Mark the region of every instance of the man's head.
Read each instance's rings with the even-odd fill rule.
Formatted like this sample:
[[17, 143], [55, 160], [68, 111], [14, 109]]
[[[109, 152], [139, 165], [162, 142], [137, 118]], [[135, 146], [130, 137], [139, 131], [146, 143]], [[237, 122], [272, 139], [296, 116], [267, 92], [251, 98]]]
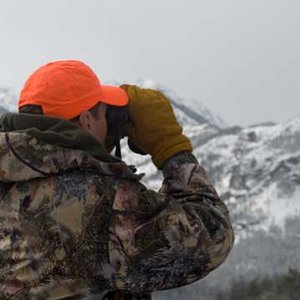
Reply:
[[41, 67], [32, 74], [27, 80], [21, 92], [19, 102], [19, 112], [28, 112], [28, 108], [39, 107], [41, 114], [48, 116], [62, 118], [68, 120], [76, 121], [78, 125], [84, 128], [88, 131], [96, 138], [103, 143], [107, 132], [105, 115], [107, 104], [117, 106], [125, 106], [128, 102], [128, 97], [125, 91], [119, 87], [107, 86], [102, 85], [97, 77], [90, 67], [79, 61], [73, 60], [66, 60], [49, 63]]

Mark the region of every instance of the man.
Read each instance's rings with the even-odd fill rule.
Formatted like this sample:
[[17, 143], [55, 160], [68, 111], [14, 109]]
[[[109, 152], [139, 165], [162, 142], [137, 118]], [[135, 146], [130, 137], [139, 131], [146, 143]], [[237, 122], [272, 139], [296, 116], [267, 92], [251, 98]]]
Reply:
[[[7, 114], [1, 117], [0, 150], [0, 299], [90, 299], [150, 299], [150, 292], [173, 288], [191, 283], [207, 275], [225, 260], [233, 244], [233, 234], [227, 208], [219, 198], [193, 154], [191, 143], [176, 120], [170, 103], [160, 92], [127, 85], [120, 87], [103, 86], [90, 68], [80, 61], [59, 61], [45, 65], [33, 73], [26, 82], [19, 99], [19, 114]], [[126, 134], [133, 145], [151, 155], [154, 164], [163, 172], [164, 179], [160, 193], [149, 190], [140, 182], [141, 176], [134, 174], [127, 165], [105, 149], [107, 138], [107, 126], [106, 113], [108, 105], [123, 107], [127, 105], [133, 124], [127, 126]]]

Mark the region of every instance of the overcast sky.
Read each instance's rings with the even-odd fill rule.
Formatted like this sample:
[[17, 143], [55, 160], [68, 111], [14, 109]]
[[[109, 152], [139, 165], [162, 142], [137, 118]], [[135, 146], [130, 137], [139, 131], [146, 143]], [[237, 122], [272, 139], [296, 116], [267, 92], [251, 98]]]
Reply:
[[28, 75], [39, 66], [50, 61], [64, 59], [81, 59], [92, 67], [104, 83], [113, 81], [122, 82], [133, 82], [140, 79], [152, 80], [175, 91], [179, 96], [197, 99], [229, 123], [234, 124], [246, 125], [269, 120], [283, 122], [300, 115], [300, 0], [123, 0], [1, 0], [0, 12], [0, 85], [13, 88], [18, 92]]

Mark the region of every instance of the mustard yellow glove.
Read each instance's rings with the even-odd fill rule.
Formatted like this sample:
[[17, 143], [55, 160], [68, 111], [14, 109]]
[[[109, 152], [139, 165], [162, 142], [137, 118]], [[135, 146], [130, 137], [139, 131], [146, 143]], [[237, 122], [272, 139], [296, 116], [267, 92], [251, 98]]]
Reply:
[[129, 97], [129, 103], [128, 107], [130, 116], [133, 122], [133, 125], [129, 125], [126, 131], [126, 134], [133, 144], [145, 152], [151, 155], [153, 162], [159, 170], [164, 163], [164, 162], [176, 154], [183, 151], [192, 151], [192, 146], [189, 139], [184, 135], [182, 133], [182, 127], [178, 124], [171, 105], [169, 101], [161, 92], [153, 90], [140, 88], [136, 86], [128, 85], [122, 85], [121, 87], [126, 91]]

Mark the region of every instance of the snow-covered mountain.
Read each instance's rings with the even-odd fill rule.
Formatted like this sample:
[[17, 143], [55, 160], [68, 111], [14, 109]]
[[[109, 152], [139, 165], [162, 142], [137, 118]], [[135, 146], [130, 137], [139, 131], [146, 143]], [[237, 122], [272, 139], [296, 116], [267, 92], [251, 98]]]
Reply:
[[228, 204], [237, 230], [248, 230], [260, 228], [268, 229], [273, 223], [282, 227], [287, 216], [300, 214], [300, 118], [283, 124], [267, 124], [254, 126], [242, 129], [220, 131], [217, 135], [195, 149], [195, 153], [201, 163], [208, 171], [219, 193]]
[[[237, 126], [228, 128], [225, 122], [205, 108], [199, 103], [195, 102], [192, 108], [189, 103], [172, 92], [149, 83], [143, 83], [143, 87], [158, 88], [164, 91], [172, 102], [175, 113], [184, 129], [184, 133], [191, 138], [194, 147], [194, 151], [199, 161], [205, 168], [219, 193], [228, 205], [235, 225], [236, 232], [246, 233], [258, 228], [267, 228], [272, 224], [283, 225], [285, 218], [291, 215], [300, 214], [300, 117], [284, 124], [265, 123], [244, 128]], [[151, 162], [150, 156], [142, 156], [134, 154], [130, 151], [123, 139], [122, 144], [123, 158], [128, 164], [135, 164], [139, 172], [146, 173], [143, 180], [149, 187], [158, 190], [161, 184], [162, 177]], [[0, 89], [0, 114], [6, 110], [16, 111], [15, 98], [8, 89]]]
[[[184, 126], [184, 131], [191, 139], [194, 146], [194, 152], [200, 162], [205, 168], [219, 193], [229, 206], [235, 226], [236, 232], [249, 232], [260, 228], [267, 229], [274, 224], [282, 226], [286, 217], [296, 214], [300, 214], [300, 118], [284, 124], [276, 124], [268, 123], [246, 128], [234, 127], [223, 129], [219, 129], [209, 124], [193, 125]], [[124, 160], [137, 165], [138, 170], [146, 173], [144, 180], [148, 185], [155, 189], [160, 187], [162, 177], [152, 164], [149, 157], [134, 156], [126, 149], [124, 155]]]
[[[172, 102], [176, 116], [183, 126], [185, 134], [191, 138], [194, 147], [194, 151], [200, 163], [204, 166], [220, 195], [229, 206], [237, 235], [259, 229], [268, 229], [272, 224], [283, 226], [287, 216], [300, 215], [300, 118], [283, 124], [278, 124], [267, 122], [243, 128], [236, 126], [230, 127], [222, 120], [196, 102], [191, 110], [190, 102], [183, 99], [171, 92], [158, 86], [153, 86], [165, 92]], [[153, 165], [149, 156], [144, 157], [132, 154], [126, 147], [126, 142], [123, 142], [123, 159], [130, 164], [135, 164], [140, 172], [145, 172], [144, 182], [152, 188], [158, 190], [162, 180], [162, 176]], [[184, 105], [188, 102], [189, 106]]]
[[14, 94], [10, 89], [6, 88], [0, 88], [0, 114], [10, 111], [16, 111], [17, 106], [16, 102], [17, 104], [16, 98]]

